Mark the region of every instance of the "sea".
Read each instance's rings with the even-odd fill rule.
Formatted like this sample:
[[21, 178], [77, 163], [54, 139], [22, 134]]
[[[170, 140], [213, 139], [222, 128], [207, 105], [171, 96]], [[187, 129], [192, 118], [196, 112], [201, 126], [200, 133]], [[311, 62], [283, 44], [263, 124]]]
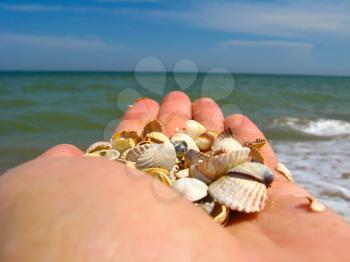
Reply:
[[83, 150], [90, 144], [97, 140], [108, 139], [127, 107], [137, 98], [146, 96], [160, 101], [165, 94], [173, 90], [183, 90], [193, 99], [210, 96], [223, 108], [224, 114], [241, 113], [252, 119], [265, 134], [271, 143], [280, 161], [286, 165], [293, 174], [296, 182], [314, 195], [322, 202], [341, 215], [350, 223], [350, 77], [263, 75], [210, 73], [144, 73], [122, 72], [0, 72], [0, 174], [19, 164], [34, 158], [47, 149], [57, 144], [64, 143], [74, 144]]

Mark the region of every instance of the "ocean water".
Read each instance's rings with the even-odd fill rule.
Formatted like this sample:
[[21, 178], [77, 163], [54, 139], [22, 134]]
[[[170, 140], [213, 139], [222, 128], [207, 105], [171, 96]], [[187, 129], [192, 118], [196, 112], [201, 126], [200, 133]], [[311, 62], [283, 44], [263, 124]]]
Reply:
[[279, 158], [293, 173], [297, 182], [350, 222], [350, 77], [325, 77], [268, 75], [180, 74], [141, 74], [108, 72], [103, 73], [83, 72], [0, 72], [0, 173], [23, 162], [33, 158], [52, 146], [61, 143], [72, 143], [83, 149], [94, 141], [107, 138], [129, 104], [139, 96], [148, 96], [160, 101], [163, 95], [172, 90], [185, 90], [193, 100], [202, 96], [212, 96], [222, 107], [225, 114], [242, 113], [254, 120], [271, 142]]

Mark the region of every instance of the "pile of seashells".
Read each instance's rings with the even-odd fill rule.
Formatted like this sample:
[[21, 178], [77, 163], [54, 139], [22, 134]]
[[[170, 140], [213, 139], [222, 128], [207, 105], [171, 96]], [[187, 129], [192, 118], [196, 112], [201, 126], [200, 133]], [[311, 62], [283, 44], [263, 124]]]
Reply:
[[243, 146], [234, 138], [230, 130], [225, 130], [220, 133], [206, 130], [204, 126], [193, 120], [187, 120], [185, 129], [177, 132], [169, 138], [162, 133], [163, 129], [160, 123], [156, 120], [152, 120], [145, 127], [141, 135], [134, 131], [123, 131], [115, 133], [109, 142], [102, 141], [92, 144], [87, 150], [85, 155], [89, 156], [104, 157], [114, 161], [119, 161], [131, 167], [136, 168], [158, 179], [175, 190], [197, 206], [201, 208], [216, 221], [223, 225], [227, 224], [230, 219], [230, 210], [248, 213], [263, 211], [267, 197], [267, 189], [273, 181], [273, 172], [264, 164], [264, 160], [259, 151], [266, 141], [262, 139], [244, 143]]

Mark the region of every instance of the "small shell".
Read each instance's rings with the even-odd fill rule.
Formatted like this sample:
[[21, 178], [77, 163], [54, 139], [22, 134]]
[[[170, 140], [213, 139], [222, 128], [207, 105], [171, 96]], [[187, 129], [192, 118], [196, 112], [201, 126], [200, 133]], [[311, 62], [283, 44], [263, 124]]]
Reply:
[[119, 158], [120, 154], [117, 150], [111, 149], [106, 149], [108, 150], [103, 150], [97, 151], [90, 153], [84, 154], [87, 156], [104, 157], [111, 160], [115, 160]]
[[273, 172], [265, 165], [259, 163], [253, 162], [246, 162], [232, 168], [227, 172], [230, 173], [237, 173], [247, 175], [257, 179], [264, 183], [265, 183], [266, 186], [270, 185], [273, 181], [274, 177], [273, 176]]
[[204, 183], [199, 180], [192, 178], [181, 178], [177, 180], [176, 180], [173, 186], [174, 189], [189, 200], [193, 202], [199, 200], [203, 198], [208, 195], [207, 194], [208, 186]]
[[314, 212], [322, 212], [327, 208], [315, 198], [311, 197], [308, 197], [308, 199], [310, 203], [310, 210]]
[[178, 171], [178, 172], [175, 173], [175, 176], [178, 178], [182, 178], [189, 177], [189, 169], [187, 168], [188, 169], [183, 169]]
[[275, 169], [290, 181], [294, 182], [293, 176], [286, 166], [284, 164], [280, 163], [278, 163]]
[[171, 142], [173, 145], [175, 149], [177, 157], [181, 157], [180, 158], [184, 156], [188, 150], [188, 146], [186, 142], [184, 141], [175, 141]]
[[121, 153], [122, 153], [126, 150], [132, 147], [134, 147], [139, 139], [139, 137], [135, 131], [122, 131], [114, 134], [111, 139], [112, 148], [117, 150]]
[[205, 151], [210, 150], [215, 141], [215, 137], [209, 133], [208, 132], [201, 134], [199, 137], [194, 140], [198, 147], [201, 151]]
[[186, 124], [185, 133], [194, 139], [198, 137], [206, 131], [206, 128], [198, 122], [194, 120], [189, 120], [185, 122], [187, 123]]
[[206, 177], [211, 180], [215, 180], [221, 176], [225, 175], [229, 169], [235, 166], [243, 163], [247, 161], [249, 156], [250, 149], [245, 147], [238, 150], [226, 152], [215, 156], [210, 157], [206, 160], [202, 161], [198, 161], [196, 165], [196, 169], [202, 173]]
[[163, 129], [161, 124], [158, 120], [154, 119], [152, 120], [146, 124], [144, 128], [142, 133], [142, 137], [144, 137], [148, 134], [153, 132], [157, 132], [161, 133]]
[[126, 161], [136, 162], [137, 158], [150, 147], [151, 144], [145, 144], [143, 145], [139, 145], [135, 147], [131, 148], [127, 150], [121, 155], [121, 159], [128, 160]]
[[164, 143], [162, 144], [151, 144], [147, 150], [146, 150], [141, 154], [139, 156], [136, 161], [136, 167], [139, 169], [151, 168], [154, 167], [159, 168], [163, 168], [169, 171], [173, 168], [176, 163], [176, 153], [174, 147], [171, 143]]
[[231, 131], [229, 129], [220, 133], [212, 146], [212, 150], [215, 152], [220, 151], [228, 152], [229, 151], [238, 150], [242, 148], [242, 146], [237, 140], [233, 138]]
[[112, 146], [110, 142], [103, 141], [100, 141], [96, 142], [89, 146], [87, 150], [86, 151], [87, 154], [102, 150], [107, 150], [112, 148]]
[[253, 180], [246, 179], [233, 176], [225, 176], [212, 183], [209, 187], [209, 194], [219, 203], [229, 207], [232, 210], [249, 213], [254, 212], [259, 212], [264, 208], [266, 199], [267, 198], [266, 187], [263, 183], [257, 182]]
[[145, 141], [149, 141], [155, 143], [159, 143], [170, 142], [169, 138], [165, 135], [163, 133], [157, 132], [150, 132], [152, 133], [148, 133], [144, 138]]
[[170, 170], [170, 171], [168, 175], [173, 184], [175, 182], [177, 178], [176, 176], [176, 172], [178, 172], [180, 168], [177, 164]]
[[144, 171], [144, 172], [152, 176], [157, 178], [162, 182], [167, 185], [171, 187], [173, 184], [168, 175], [168, 170], [161, 168], [147, 168], [142, 170]]
[[218, 213], [213, 217], [214, 221], [218, 222], [219, 223], [224, 226], [225, 225], [229, 222], [230, 214], [230, 210], [227, 206], [223, 205], [221, 205], [220, 204]]
[[194, 140], [188, 135], [184, 133], [176, 133], [170, 138], [171, 142], [182, 141], [186, 142], [189, 151], [190, 150], [200, 151]]

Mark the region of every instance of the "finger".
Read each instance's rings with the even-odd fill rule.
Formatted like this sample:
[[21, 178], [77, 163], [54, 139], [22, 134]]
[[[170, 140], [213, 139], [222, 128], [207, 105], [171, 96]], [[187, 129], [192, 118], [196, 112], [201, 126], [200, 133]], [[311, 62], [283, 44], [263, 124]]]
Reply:
[[216, 102], [209, 98], [201, 98], [192, 103], [192, 118], [200, 123], [204, 126], [205, 126], [207, 130], [212, 131], [219, 131], [223, 130], [223, 125], [224, 117], [222, 112], [220, 108], [217, 104]]
[[187, 120], [191, 119], [191, 102], [189, 98], [185, 93], [178, 91], [173, 91], [164, 97], [159, 112], [158, 119], [162, 124], [164, 128], [164, 133], [170, 136], [170, 135], [174, 134], [177, 129], [182, 130], [185, 126]]
[[155, 101], [151, 99], [147, 98], [143, 98], [136, 100], [134, 104], [128, 108], [123, 117], [116, 130], [116, 132], [125, 130], [134, 131], [141, 133], [146, 123], [153, 119], [157, 117], [159, 109], [159, 104]]
[[[224, 127], [231, 129], [234, 135], [240, 143], [251, 142], [258, 138], [266, 139], [264, 135], [250, 119], [240, 114], [235, 114], [227, 117], [224, 121]], [[274, 169], [277, 163], [277, 159], [268, 141], [261, 149], [260, 153], [261, 152], [265, 160], [265, 162], [270, 168]]]
[[61, 145], [57, 145], [49, 149], [40, 155], [39, 154], [38, 158], [50, 156], [58, 156], [73, 157], [80, 156], [84, 153], [82, 151], [73, 145], [69, 144], [59, 144]]

